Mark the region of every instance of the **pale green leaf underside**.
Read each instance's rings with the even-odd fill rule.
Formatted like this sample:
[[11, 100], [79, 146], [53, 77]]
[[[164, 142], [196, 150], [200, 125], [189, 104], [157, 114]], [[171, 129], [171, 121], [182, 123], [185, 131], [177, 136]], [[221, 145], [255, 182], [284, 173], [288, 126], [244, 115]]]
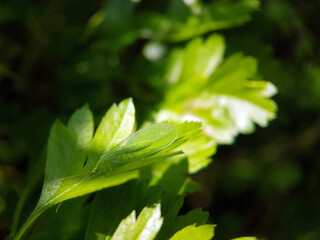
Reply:
[[204, 133], [214, 142], [223, 144], [232, 143], [235, 137], [239, 133], [251, 133], [254, 129], [254, 124], [264, 127], [275, 117], [276, 105], [270, 98], [276, 93], [276, 87], [269, 82], [263, 81], [255, 81], [257, 73], [257, 63], [255, 59], [251, 57], [245, 57], [240, 54], [236, 54], [223, 61], [224, 46], [224, 42], [222, 37], [218, 35], [213, 35], [205, 40], [199, 39], [192, 40], [184, 49], [179, 49], [171, 55], [172, 60], [165, 77], [169, 84], [168, 90], [166, 93], [164, 102], [160, 105], [160, 111], [155, 115], [158, 122], [169, 120], [175, 122], [179, 122], [187, 120], [197, 120], [202, 122]]

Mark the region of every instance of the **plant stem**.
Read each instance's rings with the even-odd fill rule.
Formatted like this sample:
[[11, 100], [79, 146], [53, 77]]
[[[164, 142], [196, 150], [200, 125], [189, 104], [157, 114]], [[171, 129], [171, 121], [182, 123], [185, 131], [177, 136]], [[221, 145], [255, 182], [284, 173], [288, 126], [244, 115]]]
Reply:
[[23, 235], [28, 229], [35, 220], [48, 208], [37, 208], [36, 206], [36, 208], [29, 217], [20, 229], [17, 234], [14, 238], [14, 240], [20, 240]]

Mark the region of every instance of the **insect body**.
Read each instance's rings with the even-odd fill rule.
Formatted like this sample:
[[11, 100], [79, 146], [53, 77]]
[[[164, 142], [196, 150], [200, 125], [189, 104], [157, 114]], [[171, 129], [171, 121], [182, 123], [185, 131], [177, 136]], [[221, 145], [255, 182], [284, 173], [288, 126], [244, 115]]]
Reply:
[[94, 173], [100, 172], [112, 171], [111, 165], [117, 165], [132, 164], [133, 167], [137, 161], [143, 160], [163, 150], [170, 145], [176, 140], [178, 133], [177, 129], [174, 125], [165, 123], [163, 124], [153, 124], [146, 127], [135, 133], [120, 143], [109, 151], [103, 154], [93, 170]]

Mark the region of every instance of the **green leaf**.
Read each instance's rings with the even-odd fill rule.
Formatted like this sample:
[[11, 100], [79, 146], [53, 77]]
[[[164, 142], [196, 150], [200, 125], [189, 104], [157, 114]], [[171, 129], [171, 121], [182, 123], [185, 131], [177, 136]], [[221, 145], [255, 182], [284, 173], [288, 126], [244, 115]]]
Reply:
[[45, 171], [45, 183], [68, 176], [72, 175], [83, 166], [91, 141], [93, 134], [93, 117], [89, 107], [86, 105], [75, 112], [69, 120], [68, 126], [66, 126], [58, 120], [52, 126], [48, 143], [48, 149], [46, 166]]
[[111, 240], [150, 240], [154, 239], [156, 235], [159, 231], [162, 225], [163, 220], [161, 217], [160, 204], [156, 204], [155, 206], [149, 207], [144, 208], [139, 215], [139, 216], [136, 220], [135, 211], [134, 211], [125, 219], [121, 222], [114, 234]]
[[[243, 133], [250, 133], [254, 131], [254, 122], [262, 127], [266, 127], [269, 121], [275, 118], [276, 104], [269, 98], [276, 93], [276, 89], [274, 85], [269, 82], [263, 81], [254, 81], [249, 79], [255, 78], [257, 67], [257, 63], [255, 59], [250, 57], [244, 57], [239, 53], [228, 58], [217, 70], [211, 77], [207, 90], [203, 92], [201, 97], [193, 100], [193, 103], [199, 106], [203, 104], [204, 107], [198, 107], [194, 112], [209, 125], [203, 131], [209, 136], [222, 143], [231, 143], [238, 132]], [[212, 109], [211, 116], [204, 111]]]
[[193, 224], [202, 225], [206, 223], [208, 219], [209, 215], [207, 212], [203, 212], [199, 207], [198, 209], [194, 209], [189, 212], [185, 215], [178, 216], [175, 222], [171, 227], [175, 231], [179, 230], [189, 225]]
[[[89, 175], [93, 168], [93, 164], [99, 161], [102, 154], [113, 147], [125, 138], [129, 136], [134, 126], [134, 107], [131, 99], [127, 99], [120, 103], [119, 106], [113, 105], [107, 112], [101, 121], [90, 145], [90, 149], [88, 149], [89, 143], [92, 137], [93, 128], [83, 128], [85, 122], [87, 122], [88, 109], [84, 112], [77, 112], [71, 117], [68, 128], [59, 122], [53, 126], [49, 139], [48, 150], [48, 159], [46, 169], [46, 173], [51, 172], [50, 167], [57, 166], [54, 177], [48, 178], [56, 181], [49, 181], [46, 174], [44, 186], [38, 206], [53, 205], [59, 202], [108, 187], [120, 184], [138, 176], [137, 173], [133, 173], [114, 175], [101, 175], [97, 176]], [[64, 170], [66, 163], [71, 162], [70, 165], [78, 168], [69, 168], [69, 172]], [[75, 139], [72, 134], [78, 131], [84, 135]], [[84, 137], [87, 139], [84, 148], [82, 142]], [[88, 154], [87, 166], [83, 167], [86, 161]], [[80, 156], [74, 153], [82, 152]], [[62, 159], [64, 162], [59, 164]], [[93, 126], [92, 120], [90, 126]], [[91, 132], [90, 136], [88, 130]]]
[[[166, 102], [176, 103], [177, 101], [185, 99], [185, 98], [197, 95], [203, 87], [209, 80], [209, 78], [216, 69], [223, 59], [223, 55], [225, 50], [225, 46], [224, 39], [219, 35], [212, 35], [204, 42], [200, 37], [189, 42], [185, 49], [175, 49], [170, 57], [165, 78], [169, 85], [169, 93], [166, 93]], [[182, 90], [187, 92], [183, 95]], [[176, 94], [172, 93], [176, 90]]]
[[224, 43], [223, 38], [217, 35], [212, 35], [206, 40], [196, 39], [187, 44], [186, 49], [178, 49], [172, 54], [170, 67], [164, 77], [169, 85], [163, 102], [160, 106], [160, 111], [156, 113], [155, 117], [159, 122], [163, 121], [180, 122], [187, 120], [197, 120], [202, 122], [205, 137], [198, 141], [213, 146], [203, 153], [194, 153], [193, 172], [201, 168], [201, 161], [204, 167], [208, 163], [208, 154], [214, 153], [214, 147], [215, 143], [232, 143], [237, 133], [251, 133], [254, 129], [254, 123], [264, 127], [275, 117], [276, 105], [270, 98], [276, 93], [276, 89], [274, 85], [269, 82], [252, 80], [257, 78], [257, 64], [255, 59], [251, 57], [245, 57], [240, 54], [236, 54], [223, 61]]
[[186, 227], [179, 231], [170, 238], [170, 240], [209, 240], [213, 238], [214, 234], [214, 225], [212, 225], [206, 224], [208, 225], [203, 225], [196, 227], [195, 225], [191, 225]]

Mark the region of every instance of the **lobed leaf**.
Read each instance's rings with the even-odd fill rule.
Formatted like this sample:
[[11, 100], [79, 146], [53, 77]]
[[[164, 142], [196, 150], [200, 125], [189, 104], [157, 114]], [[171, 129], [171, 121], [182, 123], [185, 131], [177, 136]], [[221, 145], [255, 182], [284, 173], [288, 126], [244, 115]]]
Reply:
[[[196, 39], [187, 44], [186, 49], [180, 49], [172, 54], [172, 62], [165, 76], [170, 87], [166, 93], [164, 102], [160, 105], [160, 111], [155, 114], [157, 121], [163, 121], [180, 122], [191, 119], [203, 122], [203, 129], [205, 134], [209, 139], [204, 138], [200, 141], [213, 145], [216, 143], [224, 144], [233, 142], [235, 136], [239, 133], [251, 133], [254, 129], [254, 123], [264, 127], [275, 117], [276, 104], [269, 98], [275, 94], [276, 90], [275, 86], [269, 82], [251, 80], [256, 78], [257, 72], [257, 64], [255, 59], [250, 57], [245, 57], [241, 54], [236, 54], [223, 61], [224, 43], [223, 38], [217, 35], [212, 35], [206, 40]], [[201, 161], [205, 166], [208, 161], [206, 160], [209, 155], [199, 153], [199, 157], [195, 157], [200, 164], [194, 163], [201, 169]], [[213, 153], [214, 149], [208, 152], [208, 154]]]

